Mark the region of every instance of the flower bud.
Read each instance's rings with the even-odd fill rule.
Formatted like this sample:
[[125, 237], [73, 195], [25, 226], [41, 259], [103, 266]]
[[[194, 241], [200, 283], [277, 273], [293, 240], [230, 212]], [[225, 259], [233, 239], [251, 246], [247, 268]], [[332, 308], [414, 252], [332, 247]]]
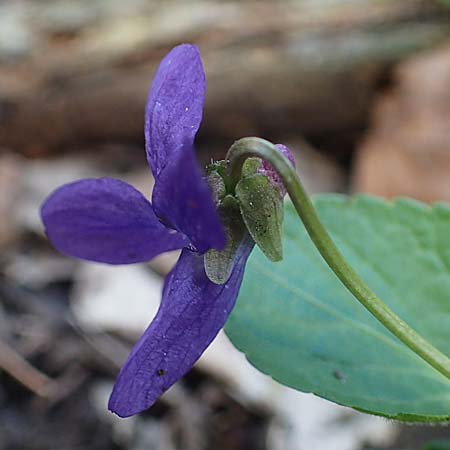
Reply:
[[[250, 158], [244, 163], [241, 179], [236, 186], [235, 193], [240, 205], [241, 215], [248, 230], [253, 239], [266, 256], [272, 261], [281, 261], [282, 255], [283, 200], [286, 190], [278, 174], [271, 165], [264, 160], [257, 165], [254, 158]], [[275, 147], [295, 165], [292, 154], [286, 146], [279, 144]]]

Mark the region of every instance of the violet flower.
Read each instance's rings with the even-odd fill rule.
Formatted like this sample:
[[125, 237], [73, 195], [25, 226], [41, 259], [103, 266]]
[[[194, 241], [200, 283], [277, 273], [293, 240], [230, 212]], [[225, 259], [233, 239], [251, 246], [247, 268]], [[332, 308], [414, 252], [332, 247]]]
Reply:
[[[235, 235], [222, 225], [217, 205], [197, 163], [194, 150], [194, 139], [201, 122], [205, 91], [205, 76], [197, 47], [184, 44], [173, 49], [162, 61], [154, 78], [146, 106], [145, 123], [146, 154], [155, 182], [151, 203], [139, 192], [128, 184], [116, 179], [107, 178], [82, 180], [62, 186], [50, 195], [42, 207], [41, 214], [48, 238], [61, 253], [82, 259], [112, 264], [125, 264], [147, 261], [164, 252], [177, 249], [183, 249], [176, 265], [166, 278], [163, 290], [161, 304], [156, 316], [133, 349], [119, 374], [109, 402], [109, 409], [124, 418], [148, 409], [161, 395], [190, 369], [224, 325], [235, 303], [243, 277], [245, 264], [254, 244], [247, 229]], [[227, 262], [225, 284], [213, 283], [206, 274], [204, 254], [209, 250], [224, 250], [223, 255]], [[263, 164], [260, 171], [276, 185], [280, 182], [269, 166]], [[278, 149], [290, 157], [289, 149], [278, 145]]]
[[155, 181], [152, 204], [139, 192], [127, 183], [111, 178], [81, 180], [61, 187], [51, 194], [42, 207], [41, 214], [49, 240], [61, 253], [83, 259], [112, 264], [123, 264], [147, 261], [163, 252], [184, 248], [175, 267], [166, 278], [160, 307], [156, 316], [130, 354], [119, 375], [109, 402], [109, 409], [122, 417], [130, 416], [148, 408], [172, 385], [190, 369], [223, 326], [234, 305], [242, 279], [246, 261], [253, 246], [252, 240], [246, 236], [237, 251], [232, 272], [227, 282], [222, 285], [215, 284], [208, 279], [205, 273], [202, 254], [211, 248], [222, 249], [227, 241], [209, 189], [197, 164], [193, 144], [201, 121], [205, 90], [205, 76], [197, 47], [190, 45], [180, 45], [172, 50], [162, 61], [154, 79], [147, 102], [145, 120], [146, 153]]

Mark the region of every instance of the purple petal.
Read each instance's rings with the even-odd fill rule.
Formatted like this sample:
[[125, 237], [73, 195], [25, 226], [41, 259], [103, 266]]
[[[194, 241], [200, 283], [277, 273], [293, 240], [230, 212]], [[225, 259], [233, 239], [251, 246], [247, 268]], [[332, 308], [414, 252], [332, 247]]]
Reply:
[[206, 277], [202, 257], [185, 249], [175, 267], [166, 279], [161, 306], [155, 318], [134, 348], [119, 375], [109, 402], [109, 409], [122, 417], [127, 417], [149, 408], [160, 396], [189, 370], [208, 346], [223, 326], [235, 303], [242, 280], [246, 261], [253, 247], [253, 241], [247, 237], [240, 247], [232, 274], [225, 285], [214, 284]]
[[116, 179], [103, 178], [101, 179], [86, 179], [62, 186], [49, 196], [42, 207], [41, 214], [49, 240], [61, 253], [82, 259], [113, 264], [123, 264], [146, 261], [163, 252], [180, 248], [190, 243], [184, 235], [163, 226], [156, 216], [151, 205], [141, 193], [128, 184]]
[[158, 178], [162, 170], [171, 158], [179, 152], [184, 145], [192, 146], [201, 121], [206, 87], [205, 75], [197, 46], [184, 44], [176, 47], [162, 60], [153, 81], [146, 106], [145, 125], [145, 134], [147, 158], [155, 178]]
[[226, 237], [214, 203], [210, 189], [206, 182], [203, 178], [192, 147], [185, 147], [182, 152], [172, 158], [160, 175], [153, 190], [153, 204], [155, 211], [160, 218], [173, 228], [187, 235], [197, 251], [203, 253], [211, 248], [222, 250], [226, 243]]

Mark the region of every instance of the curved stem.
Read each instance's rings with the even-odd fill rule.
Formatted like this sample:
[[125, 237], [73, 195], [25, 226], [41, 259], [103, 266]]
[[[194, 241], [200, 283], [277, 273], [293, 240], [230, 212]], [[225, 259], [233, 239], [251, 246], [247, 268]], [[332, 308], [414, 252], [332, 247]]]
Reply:
[[230, 185], [234, 188], [240, 177], [244, 161], [249, 157], [258, 157], [265, 160], [271, 164], [280, 176], [297, 212], [313, 242], [326, 262], [344, 285], [368, 311], [392, 333], [419, 356], [446, 377], [450, 380], [450, 359], [433, 346], [416, 332], [405, 322], [386, 306], [347, 263], [320, 221], [312, 203], [305, 191], [295, 170], [287, 158], [278, 151], [274, 145], [267, 141], [259, 138], [243, 138], [233, 144], [228, 153]]

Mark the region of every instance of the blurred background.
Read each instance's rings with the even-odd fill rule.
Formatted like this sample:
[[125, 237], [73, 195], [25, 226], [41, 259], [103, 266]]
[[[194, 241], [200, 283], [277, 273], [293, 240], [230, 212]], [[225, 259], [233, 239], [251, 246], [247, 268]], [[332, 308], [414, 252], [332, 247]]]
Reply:
[[178, 255], [166, 255], [147, 265], [111, 267], [70, 260], [56, 253], [46, 241], [39, 218], [39, 204], [58, 185], [81, 178], [113, 176], [126, 180], [150, 196], [152, 181], [143, 150], [143, 107], [157, 63], [170, 48], [184, 41], [199, 44], [207, 75], [208, 89], [203, 123], [196, 143], [201, 161], [222, 157], [234, 140], [251, 134], [286, 144], [295, 152], [297, 166], [310, 192], [367, 192], [388, 198], [405, 195], [428, 202], [450, 199], [450, 9], [444, 0], [293, 0], [287, 1], [151, 0], [0, 0], [0, 450], [363, 450], [417, 450], [431, 440], [450, 438], [448, 426], [407, 426], [368, 416], [281, 386], [254, 370], [222, 334], [190, 373], [145, 414], [124, 421], [107, 412], [106, 402], [119, 368], [132, 345], [155, 313], [159, 300], [163, 277]]

